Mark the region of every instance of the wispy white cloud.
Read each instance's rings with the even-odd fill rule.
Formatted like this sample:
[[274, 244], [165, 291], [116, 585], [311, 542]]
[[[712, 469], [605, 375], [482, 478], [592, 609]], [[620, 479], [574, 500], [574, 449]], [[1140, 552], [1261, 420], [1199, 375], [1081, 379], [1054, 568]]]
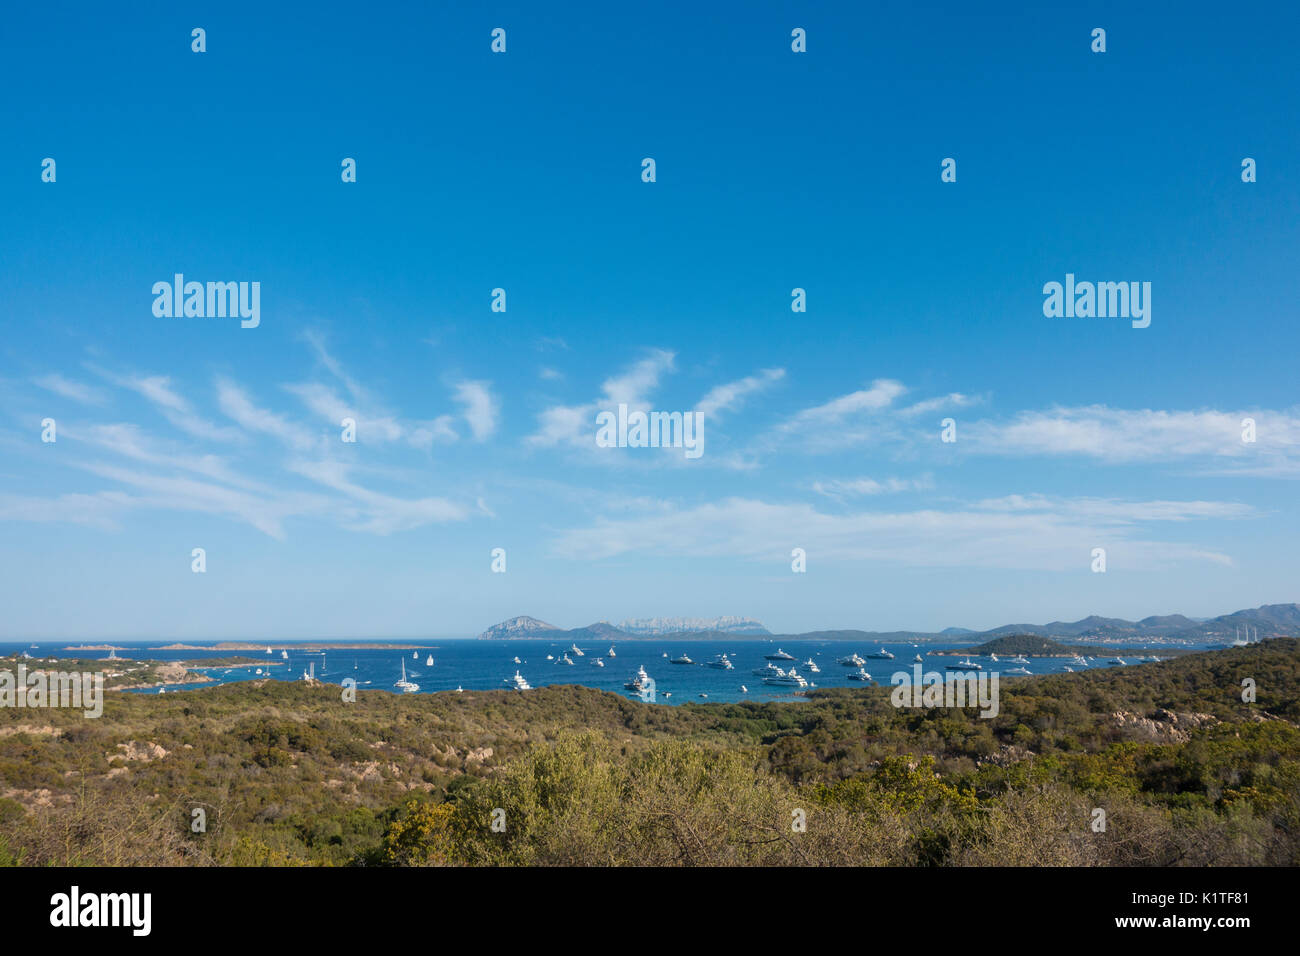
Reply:
[[269, 435], [294, 448], [302, 450], [309, 448], [317, 443], [317, 439], [306, 429], [284, 416], [257, 406], [240, 386], [226, 379], [220, 379], [217, 384], [218, 403], [223, 412], [246, 430]]
[[[960, 429], [956, 449], [971, 454], [1041, 457], [1061, 456], [1084, 457], [1110, 464], [1204, 460], [1206, 473], [1300, 477], [1300, 412], [1256, 409], [1252, 411], [1119, 409], [1101, 405], [1021, 412], [1008, 420], [977, 420]], [[1247, 417], [1255, 421], [1255, 442], [1243, 441]]]
[[491, 383], [479, 381], [464, 381], [455, 385], [454, 398], [463, 408], [463, 414], [475, 440], [481, 441], [491, 436], [496, 430], [499, 411], [499, 403], [490, 390]]
[[840, 499], [844, 498], [930, 490], [934, 489], [934, 481], [932, 475], [926, 474], [916, 478], [898, 478], [894, 477], [878, 480], [867, 477], [851, 479], [822, 481], [814, 482], [813, 488], [817, 493], [830, 497]]
[[763, 369], [757, 374], [712, 388], [695, 406], [695, 410], [703, 413], [706, 419], [712, 421], [722, 413], [738, 408], [748, 396], [763, 390], [784, 377], [786, 373], [782, 368]]
[[70, 380], [59, 374], [53, 373], [34, 379], [35, 383], [42, 388], [69, 399], [85, 404], [99, 406], [105, 404], [107, 400], [106, 394], [102, 390], [86, 384]]
[[555, 552], [566, 557], [599, 560], [627, 554], [661, 557], [713, 557], [771, 562], [774, 568], [787, 568], [792, 548], [806, 549], [810, 570], [819, 561], [871, 561], [922, 567], [958, 567], [1051, 570], [1089, 573], [1092, 548], [1106, 547], [1111, 568], [1147, 569], [1185, 562], [1231, 563], [1231, 557], [1215, 548], [1149, 539], [1143, 534], [1148, 507], [1163, 521], [1246, 518], [1256, 513], [1232, 502], [1129, 502], [1089, 499], [1082, 501], [1041, 499], [1019, 508], [971, 506], [946, 510], [874, 511], [830, 515], [804, 503], [775, 503], [733, 497], [715, 503], [632, 517], [604, 517], [588, 527], [564, 531], [554, 543]]

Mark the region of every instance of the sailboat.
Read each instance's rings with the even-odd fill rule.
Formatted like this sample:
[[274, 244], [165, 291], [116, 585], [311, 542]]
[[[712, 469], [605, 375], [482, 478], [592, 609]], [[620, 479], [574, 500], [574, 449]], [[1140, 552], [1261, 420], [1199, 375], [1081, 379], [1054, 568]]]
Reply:
[[266, 650], [266, 654], [270, 655], [271, 654], [273, 653], [271, 647], [267, 646]]
[[430, 667], [434, 666], [434, 660], [432, 654], [428, 654], [426, 661], [426, 666]]
[[404, 693], [411, 693], [419, 690], [419, 685], [408, 680], [403, 659], [401, 670], [401, 679], [393, 685]]
[[413, 652], [412, 656], [414, 660], [418, 660], [418, 652]]
[[281, 654], [281, 658], [285, 660], [289, 660], [289, 656], [286, 650], [282, 649]]
[[613, 644], [608, 651], [608, 657], [615, 657], [616, 655]]

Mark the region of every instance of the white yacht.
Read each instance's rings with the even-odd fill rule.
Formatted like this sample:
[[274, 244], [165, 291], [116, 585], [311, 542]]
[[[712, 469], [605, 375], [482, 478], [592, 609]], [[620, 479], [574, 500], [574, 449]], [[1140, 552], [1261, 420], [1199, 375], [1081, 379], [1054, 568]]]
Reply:
[[1005, 671], [1006, 674], [1023, 675], [1029, 675], [1032, 673], [1026, 668], [1022, 666]]
[[865, 664], [865, 660], [855, 653], [843, 658], [836, 661], [841, 665], [847, 667], [862, 668]]
[[286, 650], [281, 650], [281, 658], [284, 660], [288, 660], [289, 656]]
[[418, 652], [413, 652], [412, 654], [412, 658], [416, 660], [418, 660]]
[[820, 673], [820, 668], [811, 657], [806, 661], [804, 662], [804, 666], [812, 673]]
[[1124, 660], [1118, 657], [1116, 657], [1111, 659], [1108, 663], [1115, 665], [1125, 665], [1126, 663]]
[[726, 654], [715, 655], [717, 656], [706, 662], [704, 666], [716, 669], [730, 670], [734, 669], [734, 665], [728, 658]]
[[784, 673], [781, 668], [770, 662], [763, 667], [755, 669], [752, 673], [756, 676], [764, 677], [775, 676]]
[[269, 645], [266, 649], [266, 654], [270, 655], [273, 653], [272, 649]]
[[566, 652], [558, 661], [558, 663], [569, 665], [574, 665], [575, 663], [569, 656]]
[[923, 663], [922, 655], [918, 653], [914, 656], [913, 661], [915, 663]]
[[651, 680], [643, 665], [638, 668], [637, 674], [623, 685], [626, 689], [640, 692], [648, 686]]
[[[513, 658], [513, 662], [517, 664], [522, 664], [522, 662], [518, 656], [517, 655]], [[548, 659], [550, 659], [550, 655], [548, 655]]]
[[991, 661], [995, 663], [1000, 661], [996, 654], [991, 652], [990, 657]]
[[741, 685], [740, 689], [742, 693], [748, 693], [748, 689], [745, 685]]
[[1074, 669], [1068, 665], [1065, 665], [1064, 668], [1065, 671], [1070, 673], [1074, 673]]
[[874, 659], [892, 660], [896, 656], [882, 647], [876, 653], [867, 655], [869, 659]]
[[432, 655], [433, 654], [429, 654], [425, 662], [427, 667], [430, 667], [434, 666], [434, 659]]
[[585, 656], [583, 651], [577, 647], [576, 643], [571, 645], [570, 651], [576, 656]]
[[1158, 663], [1162, 662], [1162, 659], [1155, 655], [1151, 655], [1148, 659], [1148, 661], [1154, 663]]
[[694, 664], [694, 662], [687, 654], [683, 653], [678, 657], [671, 659], [670, 663], [675, 664]]
[[776, 652], [772, 654], [765, 655], [765, 659], [771, 661], [791, 661], [795, 660], [794, 656], [789, 654], [778, 648]]
[[848, 674], [847, 676], [849, 680], [868, 682], [874, 678], [863, 668], [859, 668], [859, 670], [853, 673]]
[[948, 664], [945, 670], [962, 671], [979, 671], [983, 670], [982, 665], [972, 662], [967, 658], [955, 664]]
[[[514, 676], [505, 680], [506, 684], [510, 685], [511, 689], [522, 691], [533, 689], [517, 670]], [[456, 689], [460, 692], [460, 686]]]
[[419, 690], [419, 685], [408, 680], [403, 659], [401, 669], [401, 679], [393, 685], [403, 693], [412, 693]]
[[1031, 662], [1021, 654], [1015, 657], [1010, 659], [1010, 663], [1021, 665], [1027, 665]]
[[792, 668], [789, 672], [781, 671], [778, 668], [778, 674], [764, 678], [764, 683], [769, 685], [807, 687], [807, 681]]
[[615, 650], [613, 645], [611, 645], [607, 656], [611, 657], [611, 658], [616, 656]]

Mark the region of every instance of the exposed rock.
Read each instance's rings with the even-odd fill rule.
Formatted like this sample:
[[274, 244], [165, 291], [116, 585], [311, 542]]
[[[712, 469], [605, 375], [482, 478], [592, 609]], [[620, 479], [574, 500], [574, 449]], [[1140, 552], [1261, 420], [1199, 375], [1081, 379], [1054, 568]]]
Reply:
[[1148, 718], [1129, 712], [1114, 712], [1110, 716], [1115, 725], [1134, 738], [1169, 743], [1182, 743], [1190, 739], [1192, 731], [1204, 726], [1214, 725], [1220, 721], [1212, 715], [1200, 713], [1177, 713], [1163, 709], [1157, 709]]
[[129, 761], [136, 760], [147, 762], [157, 759], [161, 759], [167, 756], [168, 752], [158, 744], [150, 742], [141, 744], [135, 741], [128, 741], [117, 745], [119, 750], [124, 751], [120, 754], [109, 754], [109, 758], [119, 756]]

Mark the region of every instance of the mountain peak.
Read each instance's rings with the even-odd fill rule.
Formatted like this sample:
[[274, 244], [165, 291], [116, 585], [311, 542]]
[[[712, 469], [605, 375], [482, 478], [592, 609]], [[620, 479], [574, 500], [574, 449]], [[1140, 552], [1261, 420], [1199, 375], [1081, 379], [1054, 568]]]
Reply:
[[479, 639], [506, 639], [530, 636], [540, 632], [553, 631], [558, 631], [559, 628], [531, 616], [523, 615], [502, 622], [492, 626], [479, 635]]

